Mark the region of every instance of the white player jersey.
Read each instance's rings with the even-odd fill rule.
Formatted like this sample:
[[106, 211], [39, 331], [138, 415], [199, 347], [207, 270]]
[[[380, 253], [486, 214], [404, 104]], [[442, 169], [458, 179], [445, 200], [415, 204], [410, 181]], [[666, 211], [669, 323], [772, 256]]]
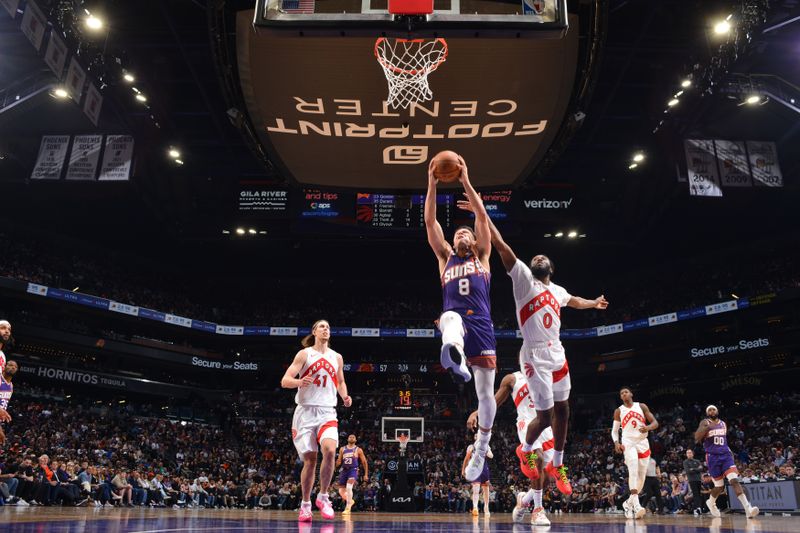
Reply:
[[517, 312], [517, 320], [525, 343], [559, 342], [561, 322], [560, 317], [560, 309], [571, 299], [571, 295], [562, 287], [552, 282], [546, 285], [534, 277], [529, 267], [519, 259], [508, 274], [512, 279]]
[[643, 440], [647, 438], [647, 433], [642, 433], [638, 430], [647, 424], [643, 411], [638, 402], [634, 402], [630, 409], [623, 404], [619, 406], [622, 431], [622, 437], [623, 441], [636, 442]]
[[307, 360], [300, 373], [300, 379], [308, 375], [313, 378], [313, 382], [310, 386], [298, 389], [295, 399], [297, 405], [306, 406], [333, 407], [337, 405], [338, 369], [338, 353], [330, 348], [323, 354], [312, 348], [305, 348]]
[[533, 420], [537, 416], [532, 396], [529, 392], [527, 381], [525, 377], [521, 371], [514, 372], [515, 382], [512, 389], [512, 397], [516, 407], [518, 420]]
[[6, 365], [6, 357], [3, 351], [1, 349], [0, 351], [0, 373], [2, 373], [3, 372]]

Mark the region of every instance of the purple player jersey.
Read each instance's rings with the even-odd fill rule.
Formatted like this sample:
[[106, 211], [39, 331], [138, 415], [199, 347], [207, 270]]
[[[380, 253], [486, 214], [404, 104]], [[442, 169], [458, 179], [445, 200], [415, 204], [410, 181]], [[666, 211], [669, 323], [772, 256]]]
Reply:
[[727, 442], [727, 429], [726, 424], [720, 420], [716, 423], [710, 423], [709, 430], [704, 439], [704, 449], [707, 454], [715, 455], [730, 454], [731, 452]]
[[6, 381], [0, 373], [0, 408], [7, 410], [11, 398], [13, 393], [13, 385], [10, 381]]
[[342, 470], [346, 470], [357, 469], [358, 465], [357, 458], [357, 454], [358, 446], [351, 448], [345, 445], [342, 457]]
[[452, 251], [441, 277], [443, 297], [443, 311], [453, 310], [462, 314], [467, 313], [486, 317], [490, 317], [490, 301], [489, 297], [491, 277], [478, 258], [471, 253], [462, 258]]

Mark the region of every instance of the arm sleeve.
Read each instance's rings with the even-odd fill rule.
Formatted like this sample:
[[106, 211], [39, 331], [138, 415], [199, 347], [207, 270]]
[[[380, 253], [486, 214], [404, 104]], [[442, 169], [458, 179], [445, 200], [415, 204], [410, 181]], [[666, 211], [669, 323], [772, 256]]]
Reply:
[[620, 422], [616, 420], [613, 421], [611, 437], [613, 442], [615, 443], [619, 442], [619, 438]]
[[524, 298], [530, 291], [533, 284], [533, 277], [531, 272], [527, 265], [519, 259], [517, 259], [516, 263], [508, 273], [512, 280], [514, 297], [518, 300]]

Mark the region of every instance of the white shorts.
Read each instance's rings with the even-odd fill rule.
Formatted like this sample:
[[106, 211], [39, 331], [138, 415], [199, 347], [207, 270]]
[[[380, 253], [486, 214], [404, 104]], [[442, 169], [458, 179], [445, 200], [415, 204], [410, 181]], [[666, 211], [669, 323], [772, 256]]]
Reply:
[[569, 397], [571, 386], [571, 380], [563, 346], [560, 342], [550, 342], [533, 345], [525, 342], [520, 352], [520, 364], [521, 370], [526, 377], [528, 385], [536, 410], [545, 411], [553, 407], [555, 401], [566, 401]]
[[[543, 453], [543, 460], [546, 465], [552, 458], [554, 443], [554, 438], [552, 429], [549, 425], [542, 432], [533, 445], [533, 450], [541, 449]], [[533, 419], [517, 419], [517, 426], [518, 436], [520, 444], [526, 444], [526, 438], [527, 428]]]
[[637, 468], [641, 461], [649, 461], [650, 455], [650, 448], [648, 439], [646, 438], [640, 441], [628, 441], [624, 439], [621, 441], [624, 448], [624, 456], [626, 465], [630, 471]]
[[301, 457], [306, 453], [318, 451], [318, 444], [324, 439], [332, 439], [338, 447], [338, 421], [335, 407], [303, 406], [298, 405], [295, 410], [292, 423], [292, 439], [298, 453]]

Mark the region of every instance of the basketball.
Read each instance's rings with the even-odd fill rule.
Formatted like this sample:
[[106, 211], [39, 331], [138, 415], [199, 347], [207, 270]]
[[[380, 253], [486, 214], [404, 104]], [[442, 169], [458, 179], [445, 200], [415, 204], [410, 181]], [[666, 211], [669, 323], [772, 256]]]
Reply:
[[433, 171], [434, 177], [442, 183], [452, 183], [458, 180], [461, 174], [460, 163], [457, 155], [454, 151], [445, 150], [436, 154], [433, 159], [434, 166]]

